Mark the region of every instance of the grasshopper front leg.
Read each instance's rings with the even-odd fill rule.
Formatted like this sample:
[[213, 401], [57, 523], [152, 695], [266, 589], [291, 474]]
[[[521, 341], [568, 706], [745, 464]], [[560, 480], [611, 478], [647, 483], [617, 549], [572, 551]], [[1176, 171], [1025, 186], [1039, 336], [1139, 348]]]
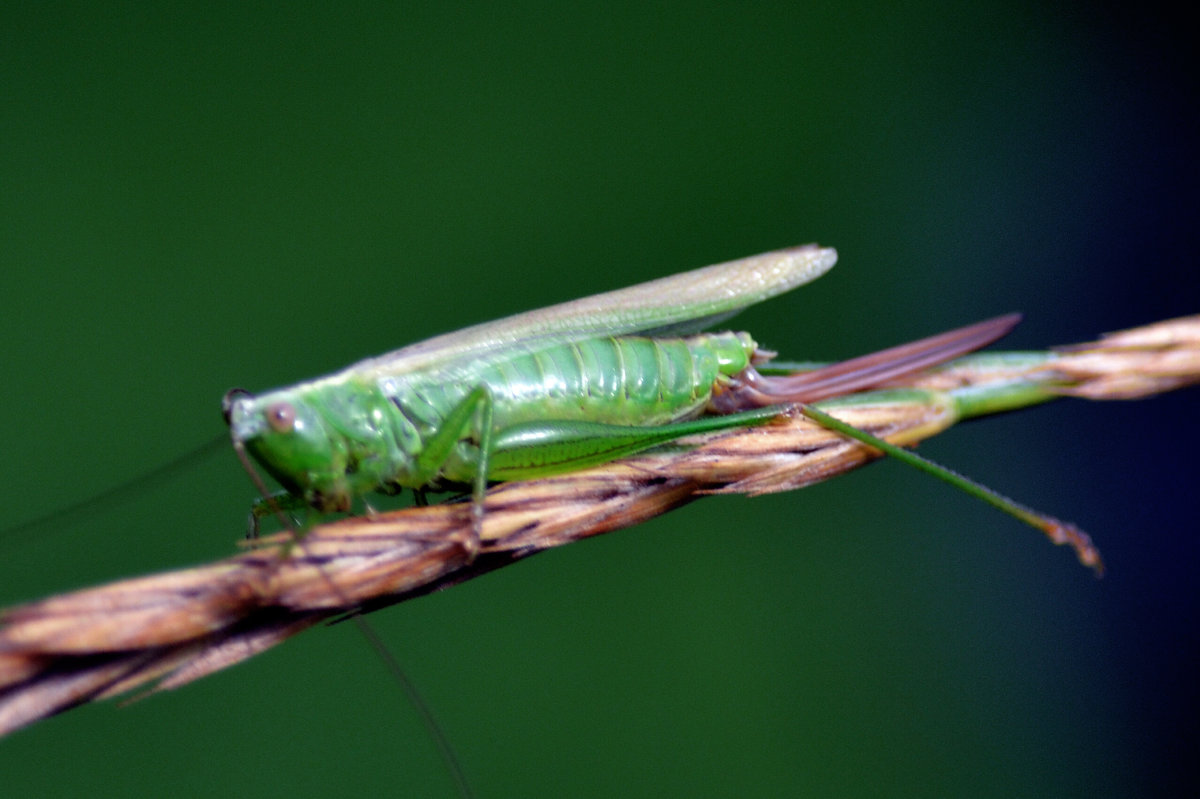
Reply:
[[286, 491], [278, 491], [255, 499], [252, 504], [248, 520], [247, 539], [258, 539], [261, 519], [281, 513], [306, 510], [310, 507], [303, 497]]

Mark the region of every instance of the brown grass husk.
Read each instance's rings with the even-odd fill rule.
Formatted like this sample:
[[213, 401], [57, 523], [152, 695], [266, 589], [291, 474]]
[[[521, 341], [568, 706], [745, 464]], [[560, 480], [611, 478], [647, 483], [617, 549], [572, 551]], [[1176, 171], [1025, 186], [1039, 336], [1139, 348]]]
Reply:
[[[9, 609], [0, 614], [0, 735], [79, 704], [138, 690], [176, 688], [259, 653], [316, 624], [372, 610], [453, 585], [546, 549], [634, 525], [710, 493], [761, 494], [800, 488], [849, 471], [879, 456], [876, 452], [791, 413], [766, 425], [697, 437], [662, 452], [555, 477], [500, 485], [487, 494], [480, 548], [472, 559], [469, 546], [470, 508], [465, 504], [446, 504], [351, 518], [314, 527], [298, 545], [285, 533], [256, 541], [252, 549], [218, 562], [64, 594]], [[902, 385], [931, 390], [927, 400], [853, 405], [837, 409], [837, 417], [896, 444], [910, 445], [940, 432], [955, 421], [952, 404], [939, 392], [996, 381], [1023, 381], [1049, 393], [1097, 399], [1139, 399], [1200, 381], [1200, 315], [1105, 336], [1100, 341], [1057, 349], [1055, 357], [1035, 367], [1004, 373], [953, 365], [904, 381]]]

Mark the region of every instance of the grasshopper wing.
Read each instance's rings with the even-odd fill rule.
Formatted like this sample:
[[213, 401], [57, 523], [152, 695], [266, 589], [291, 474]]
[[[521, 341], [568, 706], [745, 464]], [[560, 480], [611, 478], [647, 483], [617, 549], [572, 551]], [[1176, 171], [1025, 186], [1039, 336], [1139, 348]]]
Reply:
[[793, 289], [824, 274], [836, 261], [836, 250], [815, 245], [804, 245], [701, 268], [629, 287], [511, 316], [441, 335], [353, 365], [348, 372], [400, 375], [421, 371], [451, 370], [485, 356], [511, 348], [548, 342], [566, 343], [596, 336], [633, 334], [644, 332], [680, 334], [700, 330], [750, 306]]

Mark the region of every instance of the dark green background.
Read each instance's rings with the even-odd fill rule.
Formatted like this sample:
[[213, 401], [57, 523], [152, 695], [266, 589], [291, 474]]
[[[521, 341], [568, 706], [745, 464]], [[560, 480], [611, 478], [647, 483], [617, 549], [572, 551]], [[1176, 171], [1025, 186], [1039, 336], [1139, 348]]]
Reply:
[[[218, 399], [229, 386], [262, 389], [305, 378], [443, 330], [729, 258], [811, 240], [839, 247], [842, 264], [818, 283], [741, 318], [763, 343], [800, 358], [845, 357], [1013, 309], [1028, 314], [1009, 346], [1034, 348], [1197, 310], [1197, 123], [1192, 30], [1144, 3], [1122, 7], [1009, 3], [798, 6], [483, 4], [291, 4], [284, 10], [120, 4], [10, 7], [0, 15], [0, 300], [3, 522], [15, 523], [121, 481], [221, 433]], [[1196, 783], [1196, 432], [1194, 391], [1136, 404], [1064, 403], [958, 428], [922, 450], [1032, 505], [1079, 522], [1097, 537], [1111, 569], [1102, 582], [1018, 523], [889, 462], [798, 494], [707, 500], [641, 527], [564, 549], [371, 618], [433, 705], [480, 796], [1151, 796]], [[452, 788], [410, 706], [350, 625], [311, 633], [229, 672], [123, 710], [113, 703], [73, 711], [0, 741], [0, 795], [448, 796]], [[132, 500], [0, 541], [0, 604], [231, 553], [254, 490], [225, 452]]]

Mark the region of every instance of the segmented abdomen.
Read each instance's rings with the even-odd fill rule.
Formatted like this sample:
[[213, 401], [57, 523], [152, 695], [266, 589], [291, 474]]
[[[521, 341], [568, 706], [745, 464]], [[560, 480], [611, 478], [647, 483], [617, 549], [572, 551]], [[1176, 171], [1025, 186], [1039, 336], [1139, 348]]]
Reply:
[[482, 363], [465, 374], [447, 375], [404, 385], [392, 399], [408, 419], [420, 426], [436, 427], [467, 393], [480, 384], [487, 384], [495, 403], [494, 424], [497, 429], [525, 421], [579, 420], [626, 425], [657, 425], [698, 414], [708, 400], [718, 377], [742, 372], [756, 346], [746, 333], [724, 333], [678, 338], [606, 337], [513, 353]]

